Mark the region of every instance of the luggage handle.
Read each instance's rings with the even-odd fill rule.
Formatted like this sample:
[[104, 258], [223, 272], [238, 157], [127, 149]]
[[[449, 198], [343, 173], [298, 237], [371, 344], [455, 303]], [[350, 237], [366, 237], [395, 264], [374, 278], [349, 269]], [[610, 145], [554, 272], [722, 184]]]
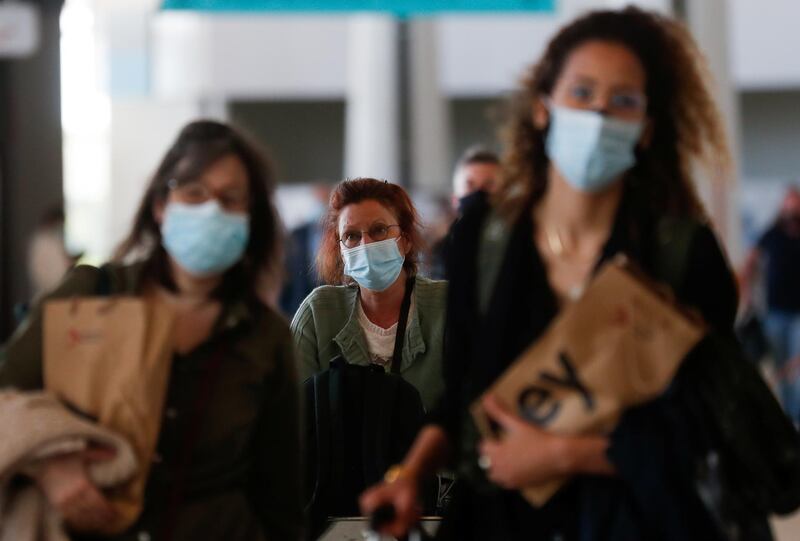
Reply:
[[[369, 517], [369, 527], [368, 532], [365, 536], [365, 540], [370, 541], [380, 541], [381, 537], [378, 532], [381, 527], [394, 519], [396, 511], [392, 504], [385, 504], [375, 509]], [[404, 539], [408, 541], [426, 541], [430, 538], [418, 523], [416, 527], [412, 528]]]

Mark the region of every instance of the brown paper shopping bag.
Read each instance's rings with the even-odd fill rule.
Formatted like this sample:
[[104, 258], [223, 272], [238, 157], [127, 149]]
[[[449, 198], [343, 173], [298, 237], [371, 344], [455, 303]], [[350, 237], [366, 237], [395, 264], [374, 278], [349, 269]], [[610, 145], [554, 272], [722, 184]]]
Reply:
[[125, 437], [135, 449], [139, 465], [135, 479], [108, 495], [120, 517], [117, 523], [109, 525], [108, 533], [120, 532], [134, 522], [141, 510], [144, 488], [159, 433], [163, 405], [168, 382], [172, 352], [172, 331], [174, 316], [171, 308], [155, 298], [114, 296], [110, 297], [85, 297], [48, 301], [44, 308], [44, 387], [55, 393], [62, 401]]
[[[686, 354], [702, 337], [705, 331], [702, 323], [680, 311], [673, 303], [658, 294], [654, 285], [638, 276], [623, 258], [617, 258], [601, 269], [579, 300], [565, 307], [544, 334], [488, 389], [505, 405], [526, 419], [550, 431], [563, 434], [610, 433], [624, 410], [661, 394], [669, 384]], [[541, 506], [565, 483], [565, 479], [523, 490], [523, 494], [530, 503]], [[478, 400], [471, 409], [483, 437], [494, 437], [486, 416]]]

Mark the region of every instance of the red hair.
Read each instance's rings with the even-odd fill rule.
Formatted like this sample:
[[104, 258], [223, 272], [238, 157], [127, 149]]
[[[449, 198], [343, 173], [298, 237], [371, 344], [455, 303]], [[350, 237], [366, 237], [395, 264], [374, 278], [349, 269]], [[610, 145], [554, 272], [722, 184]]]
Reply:
[[418, 257], [423, 249], [423, 244], [418, 213], [406, 191], [398, 185], [371, 178], [347, 179], [339, 183], [332, 192], [328, 211], [322, 222], [323, 234], [317, 258], [317, 267], [319, 276], [325, 283], [333, 285], [345, 283], [344, 266], [340, 250], [338, 223], [342, 210], [349, 205], [359, 203], [366, 200], [374, 200], [394, 214], [401, 229], [401, 234], [406, 240], [409, 246], [409, 250], [405, 257], [404, 268], [408, 274], [416, 274], [418, 266]]

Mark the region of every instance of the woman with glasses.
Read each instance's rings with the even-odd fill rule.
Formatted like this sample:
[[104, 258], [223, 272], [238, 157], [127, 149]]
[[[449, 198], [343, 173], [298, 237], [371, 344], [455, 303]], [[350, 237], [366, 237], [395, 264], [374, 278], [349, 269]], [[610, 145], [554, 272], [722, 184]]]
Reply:
[[[36, 479], [49, 500], [64, 519], [73, 539], [157, 540], [299, 540], [304, 518], [300, 493], [300, 445], [296, 375], [291, 332], [281, 316], [261, 301], [264, 282], [278, 266], [280, 223], [272, 203], [273, 171], [255, 146], [230, 126], [212, 121], [196, 121], [185, 126], [160, 163], [145, 192], [128, 238], [122, 243], [113, 262], [101, 268], [78, 266], [48, 298], [100, 295], [158, 296], [174, 308], [173, 356], [159, 439], [148, 477], [142, 513], [129, 529], [117, 536], [97, 537], [96, 533], [113, 517], [113, 508], [87, 477], [86, 454], [75, 452], [47, 460]], [[39, 307], [8, 344], [0, 371], [0, 386], [34, 390], [42, 387], [42, 313]]]
[[[580, 293], [599, 266], [621, 252], [652, 276], [666, 279], [672, 265], [681, 268], [670, 281], [677, 299], [700, 312], [716, 337], [731, 337], [737, 302], [736, 285], [724, 254], [708, 224], [691, 177], [697, 159], [715, 172], [724, 171], [728, 154], [721, 122], [706, 83], [696, 45], [679, 22], [634, 8], [589, 13], [560, 30], [522, 80], [510, 110], [502, 186], [494, 201], [475, 201], [454, 226], [448, 264], [449, 288], [447, 341], [444, 368], [446, 388], [437, 420], [423, 429], [392, 482], [383, 483], [361, 496], [365, 514], [391, 503], [396, 517], [384, 529], [399, 537], [416, 521], [416, 497], [421, 481], [451, 459], [457, 462], [461, 481], [440, 531], [439, 539], [495, 541], [535, 540], [681, 540], [770, 539], [765, 509], [753, 505], [732, 514], [725, 506], [742, 492], [728, 490], [719, 475], [720, 441], [713, 431], [731, 428], [713, 424], [711, 409], [695, 407], [707, 384], [692, 360], [666, 395], [625, 413], [612, 433], [564, 436], [541, 429], [492, 396], [482, 397], [482, 405], [501, 437], [481, 440], [469, 408]], [[544, 506], [534, 507], [521, 496], [520, 489], [561, 479], [571, 479]], [[730, 395], [713, 407], [733, 405], [750, 398]], [[675, 258], [665, 258], [665, 246], [675, 246]]]
[[[400, 186], [369, 178], [342, 181], [331, 194], [329, 211], [324, 219], [323, 237], [317, 261], [320, 276], [327, 285], [316, 289], [302, 303], [291, 324], [298, 352], [300, 380], [329, 368], [330, 359], [340, 355], [348, 362], [362, 365], [377, 364], [390, 371], [397, 344], [400, 375], [418, 389], [426, 409], [433, 408], [443, 389], [441, 367], [446, 294], [446, 283], [417, 276], [418, 258], [423, 246], [417, 213], [409, 197]], [[398, 325], [407, 291], [408, 295], [407, 318], [403, 325]], [[397, 336], [398, 327], [406, 326], [403, 335]]]

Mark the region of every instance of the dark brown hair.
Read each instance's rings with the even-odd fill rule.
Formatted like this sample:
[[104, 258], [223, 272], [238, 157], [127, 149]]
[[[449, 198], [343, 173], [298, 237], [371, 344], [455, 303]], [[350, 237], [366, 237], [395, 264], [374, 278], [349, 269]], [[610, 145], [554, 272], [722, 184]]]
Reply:
[[500, 165], [500, 157], [494, 152], [485, 147], [479, 145], [475, 145], [466, 149], [459, 158], [456, 165], [456, 169], [475, 163]]
[[550, 95], [571, 53], [589, 41], [605, 41], [620, 44], [632, 52], [640, 61], [646, 74], [647, 113], [653, 125], [652, 139], [646, 149], [637, 149], [637, 162], [625, 181], [635, 183], [643, 201], [656, 214], [673, 214], [703, 217], [704, 212], [691, 179], [691, 160], [697, 159], [705, 163], [713, 173], [727, 172], [730, 161], [725, 134], [718, 111], [707, 87], [707, 70], [697, 46], [683, 25], [669, 18], [633, 7], [619, 11], [595, 11], [581, 17], [562, 29], [549, 43], [540, 61], [528, 70], [510, 104], [509, 119], [503, 133], [507, 150], [503, 157], [504, 175], [498, 198], [503, 208], [513, 215], [528, 203], [538, 201], [546, 190], [548, 162], [544, 147], [547, 128], [539, 129], [533, 123], [533, 106], [541, 99]]
[[321, 280], [332, 285], [346, 283], [338, 233], [338, 223], [341, 212], [346, 206], [368, 200], [373, 200], [381, 204], [396, 216], [403, 236], [409, 244], [409, 251], [405, 258], [404, 268], [408, 274], [416, 274], [418, 265], [418, 254], [422, 252], [424, 245], [420, 230], [420, 222], [418, 214], [410, 198], [404, 189], [398, 185], [371, 178], [358, 178], [345, 180], [336, 185], [331, 195], [328, 213], [323, 219], [323, 236], [317, 258], [317, 268]]
[[240, 132], [226, 124], [209, 120], [199, 120], [186, 125], [161, 161], [149, 183], [134, 219], [132, 230], [115, 252], [114, 260], [120, 262], [136, 256], [146, 259], [148, 278], [158, 280], [172, 287], [172, 280], [166, 264], [166, 253], [161, 244], [161, 231], [154, 214], [156, 203], [165, 203], [169, 193], [169, 179], [189, 179], [197, 177], [219, 159], [232, 154], [241, 160], [247, 172], [250, 198], [249, 204], [250, 231], [248, 244], [242, 260], [226, 272], [222, 284], [214, 296], [225, 296], [238, 293], [255, 294], [259, 284], [265, 273], [277, 265], [280, 248], [280, 223], [272, 199], [274, 175], [270, 162], [259, 148]]

